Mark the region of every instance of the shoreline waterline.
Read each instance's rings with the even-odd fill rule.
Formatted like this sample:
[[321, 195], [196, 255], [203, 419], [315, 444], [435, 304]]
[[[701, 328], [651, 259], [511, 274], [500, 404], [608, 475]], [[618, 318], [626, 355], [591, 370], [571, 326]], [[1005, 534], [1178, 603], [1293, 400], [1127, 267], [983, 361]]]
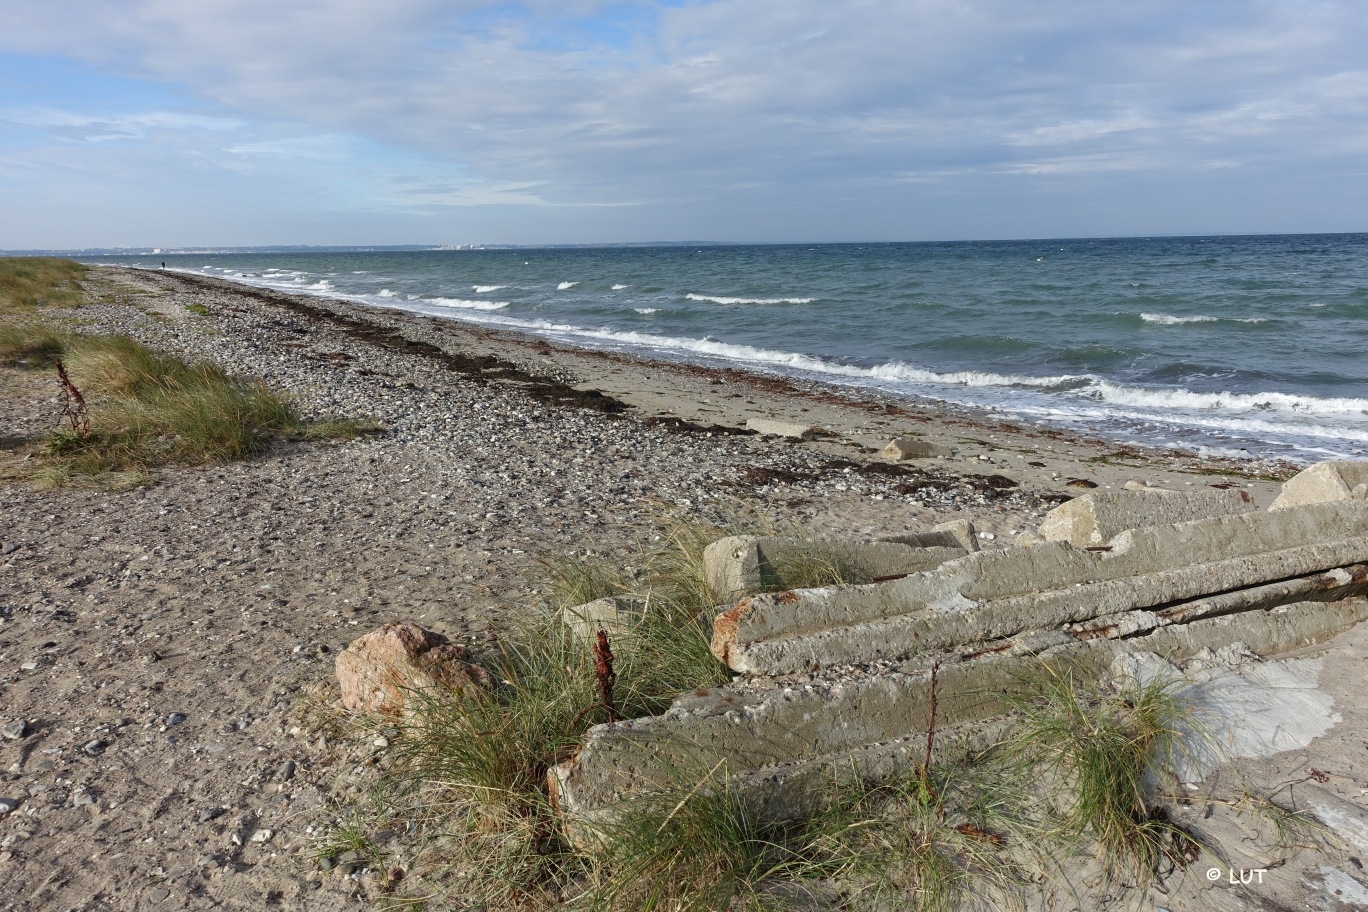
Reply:
[[[1357, 380], [1357, 366], [1308, 373], [1315, 382], [1290, 379], [1290, 368], [1277, 375], [1201, 368], [1214, 347], [1308, 344], [1266, 305], [1264, 315], [1176, 315], [1140, 301], [1124, 312], [1081, 314], [1078, 332], [1140, 338], [1143, 345], [1170, 353], [1175, 365], [1146, 368], [1151, 379], [1141, 383], [1118, 368], [1110, 377], [1094, 363], [1026, 363], [1035, 351], [1017, 352], [1024, 344], [983, 332], [973, 338], [935, 342], [943, 349], [970, 346], [973, 364], [951, 352], [948, 363], [927, 367], [889, 351], [852, 357], [858, 346], [848, 340], [783, 345], [782, 333], [821, 336], [855, 304], [808, 297], [729, 297], [682, 290], [706, 283], [703, 277], [672, 288], [597, 279], [551, 281], [564, 273], [626, 267], [614, 260], [544, 267], [536, 280], [472, 280], [459, 295], [451, 289], [456, 271], [466, 278], [509, 274], [535, 252], [500, 251], [497, 265], [451, 260], [484, 252], [464, 251], [396, 262], [329, 259], [313, 271], [267, 265], [276, 255], [253, 255], [250, 264], [183, 255], [167, 271], [218, 278], [237, 284], [410, 312], [587, 348], [822, 382], [863, 395], [886, 394], [1008, 414], [1022, 422], [1111, 438], [1123, 443], [1237, 458], [1277, 458], [1303, 463], [1368, 455], [1368, 378]], [[712, 284], [748, 282], [750, 264], [723, 263], [731, 272]], [[1077, 347], [1099, 364], [1114, 356], [1080, 338]], [[678, 260], [690, 251], [670, 248], [668, 268], [680, 272]], [[1016, 322], [1056, 319], [1036, 309]], [[875, 300], [881, 292], [865, 289], [850, 300]], [[1309, 300], [1303, 312], [1318, 315], [1329, 309]], [[342, 270], [346, 265], [388, 266], [392, 269]], [[1132, 360], [1154, 363], [1155, 352], [1142, 352]], [[1320, 363], [1334, 364], [1334, 352], [1325, 352]], [[886, 323], [902, 317], [874, 315]], [[797, 277], [783, 287], [802, 287]], [[1104, 333], [1089, 321], [1106, 323]]]

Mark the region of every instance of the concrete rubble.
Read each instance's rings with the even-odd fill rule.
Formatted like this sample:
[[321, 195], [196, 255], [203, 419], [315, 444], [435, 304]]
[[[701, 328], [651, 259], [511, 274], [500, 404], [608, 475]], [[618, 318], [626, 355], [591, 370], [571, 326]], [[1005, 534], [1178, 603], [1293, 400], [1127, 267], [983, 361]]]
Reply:
[[645, 602], [639, 599], [617, 596], [609, 596], [581, 605], [562, 609], [559, 613], [560, 621], [585, 641], [592, 641], [601, 628], [612, 638], [626, 631], [645, 609]]
[[[1237, 490], [1210, 495], [1156, 491], [1098, 492], [1053, 522], [1063, 540], [941, 558], [960, 544], [948, 530], [899, 542], [777, 542], [741, 538], [718, 541], [712, 567], [725, 591], [738, 591], [764, 574], [760, 568], [785, 548], [860, 554], [874, 568], [891, 569], [919, 559], [937, 563], [892, 580], [749, 595], [716, 615], [713, 652], [739, 676], [723, 687], [683, 695], [662, 715], [593, 727], [576, 756], [549, 771], [552, 794], [567, 818], [591, 826], [635, 794], [696, 783], [720, 767], [760, 813], [780, 820], [808, 812], [835, 776], [882, 782], [911, 768], [924, 750], [933, 674], [937, 693], [937, 750], [950, 754], [990, 742], [998, 718], [1050, 668], [1087, 667], [1102, 673], [1123, 655], [1148, 652], [1174, 662], [1235, 645], [1255, 656], [1277, 655], [1331, 638], [1368, 617], [1368, 501], [1353, 498], [1362, 464], [1338, 464], [1338, 489], [1318, 488], [1312, 502], [1256, 513]], [[1122, 517], [1151, 524], [1113, 531]], [[886, 548], [896, 543], [921, 555], [914, 557]], [[1084, 528], [1089, 545], [1073, 545]]]
[[1239, 489], [1184, 492], [1141, 489], [1090, 493], [1066, 502], [1050, 512], [1039, 528], [1040, 537], [1048, 541], [1064, 541], [1081, 548], [1101, 546], [1123, 531], [1206, 519], [1254, 511], [1255, 507], [1249, 493]]
[[818, 429], [810, 425], [800, 424], [768, 419], [750, 418], [746, 424], [746, 429], [756, 432], [763, 436], [776, 436], [805, 441], [813, 439], [819, 434]]
[[1281, 493], [1268, 509], [1275, 511], [1308, 504], [1351, 499], [1364, 500], [1368, 487], [1368, 462], [1327, 461], [1309, 467], [1284, 483]]
[[705, 574], [713, 591], [728, 599], [747, 593], [789, 588], [809, 582], [814, 576], [838, 580], [867, 582], [896, 578], [937, 567], [945, 562], [965, 555], [968, 551], [954, 536], [947, 533], [908, 540], [803, 539], [751, 536], [733, 536], [717, 540], [704, 551]]
[[948, 456], [952, 453], [948, 448], [914, 437], [901, 437], [893, 440], [881, 450], [881, 455], [890, 460], [899, 461], [914, 459], [922, 459]]

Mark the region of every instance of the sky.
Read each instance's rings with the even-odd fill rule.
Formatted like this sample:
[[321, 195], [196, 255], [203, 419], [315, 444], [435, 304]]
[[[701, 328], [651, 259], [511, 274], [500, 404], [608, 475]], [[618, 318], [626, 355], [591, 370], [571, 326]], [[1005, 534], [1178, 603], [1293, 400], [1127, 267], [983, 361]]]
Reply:
[[1368, 231], [1368, 16], [1355, 0], [676, 0], [665, 2], [398, 0], [7, 0], [0, 7], [0, 249], [211, 245], [854, 241]]

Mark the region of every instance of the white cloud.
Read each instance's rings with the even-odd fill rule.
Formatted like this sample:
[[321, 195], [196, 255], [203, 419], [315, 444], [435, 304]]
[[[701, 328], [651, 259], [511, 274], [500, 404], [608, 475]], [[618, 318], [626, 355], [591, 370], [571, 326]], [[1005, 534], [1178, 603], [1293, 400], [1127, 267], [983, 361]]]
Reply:
[[[449, 0], [270, 0], [69, 0], [61, 4], [20, 0], [0, 10], [0, 51], [69, 55], [116, 74], [182, 86], [215, 110], [232, 114], [218, 126], [90, 115], [89, 122], [28, 126], [100, 142], [125, 141], [175, 129], [234, 132], [233, 142], [203, 147], [209, 160], [237, 169], [228, 159], [329, 162], [370, 184], [361, 196], [401, 207], [678, 204], [681, 196], [705, 202], [786, 189], [797, 198], [845, 192], [852, 180], [894, 187], [960, 185], [978, 175], [1201, 174], [1220, 162], [1230, 170], [1259, 164], [1291, 169], [1327, 156], [1355, 154], [1368, 140], [1368, 83], [1361, 62], [1368, 22], [1349, 0], [1277, 0], [1245, 4], [1100, 0], [859, 0], [716, 0], [665, 7], [652, 3]], [[367, 179], [361, 166], [367, 144], [401, 153], [409, 178], [383, 167]]]

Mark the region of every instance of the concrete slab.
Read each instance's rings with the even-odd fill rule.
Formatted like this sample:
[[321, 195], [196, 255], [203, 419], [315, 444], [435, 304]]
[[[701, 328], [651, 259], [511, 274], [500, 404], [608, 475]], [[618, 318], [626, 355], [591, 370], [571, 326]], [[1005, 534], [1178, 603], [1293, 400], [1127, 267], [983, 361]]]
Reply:
[[948, 560], [964, 556], [966, 552], [951, 533], [927, 533], [928, 544], [856, 539], [799, 539], [778, 537], [734, 536], [718, 540], [705, 549], [703, 560], [706, 577], [714, 592], [727, 601], [745, 594], [827, 584], [833, 580], [868, 581], [895, 578], [936, 567]]
[[1039, 527], [1039, 535], [1047, 541], [1064, 541], [1081, 548], [1104, 545], [1116, 535], [1126, 530], [1208, 519], [1254, 511], [1255, 506], [1248, 492], [1238, 489], [1183, 492], [1143, 489], [1093, 492], [1073, 499], [1051, 510]]
[[779, 674], [804, 670], [813, 664], [843, 664], [905, 655], [914, 650], [1003, 637], [1028, 629], [1053, 627], [1144, 607], [1156, 607], [1368, 562], [1368, 502], [1313, 504], [1274, 513], [1252, 513], [1121, 533], [1106, 551], [1084, 551], [1059, 542], [971, 554], [927, 571], [885, 583], [802, 590], [746, 598], [714, 620], [713, 653], [735, 670], [753, 674]]
[[747, 420], [746, 428], [765, 436], [776, 436], [805, 441], [813, 439], [817, 436], [817, 429], [813, 426], [767, 419], [753, 418]]
[[612, 637], [624, 632], [635, 618], [639, 617], [644, 608], [644, 603], [640, 600], [622, 597], [607, 597], [578, 606], [563, 608], [558, 614], [560, 621], [586, 641], [592, 641], [600, 628]]
[[900, 437], [889, 442], [881, 451], [881, 455], [888, 459], [896, 461], [931, 458], [951, 455], [951, 451], [947, 448], [919, 438], [911, 437]]
[[1326, 461], [1309, 467], [1284, 483], [1280, 494], [1269, 507], [1271, 512], [1320, 502], [1350, 500], [1358, 486], [1368, 484], [1368, 461]]
[[[857, 751], [861, 771], [905, 769], [909, 741], [929, 725], [931, 656], [924, 656], [878, 673], [856, 672], [783, 681], [741, 681], [708, 692], [683, 696], [659, 716], [591, 728], [577, 757], [550, 771], [551, 788], [562, 810], [572, 815], [615, 806], [634, 794], [668, 787], [725, 766], [729, 776], [741, 776], [763, 794], [756, 800], [777, 816], [801, 813], [783, 794], [805, 764], [817, 770], [837, 768]], [[1276, 654], [1329, 638], [1368, 617], [1368, 600], [1358, 598], [1332, 604], [1313, 602], [1239, 615], [1199, 620], [1126, 641], [1098, 640], [1066, 642], [1033, 655], [942, 656], [937, 677], [937, 725], [951, 726], [990, 719], [1008, 708], [1012, 694], [1028, 693], [1048, 668], [1107, 669], [1122, 650], [1147, 650], [1176, 661], [1239, 641], [1256, 655]]]

